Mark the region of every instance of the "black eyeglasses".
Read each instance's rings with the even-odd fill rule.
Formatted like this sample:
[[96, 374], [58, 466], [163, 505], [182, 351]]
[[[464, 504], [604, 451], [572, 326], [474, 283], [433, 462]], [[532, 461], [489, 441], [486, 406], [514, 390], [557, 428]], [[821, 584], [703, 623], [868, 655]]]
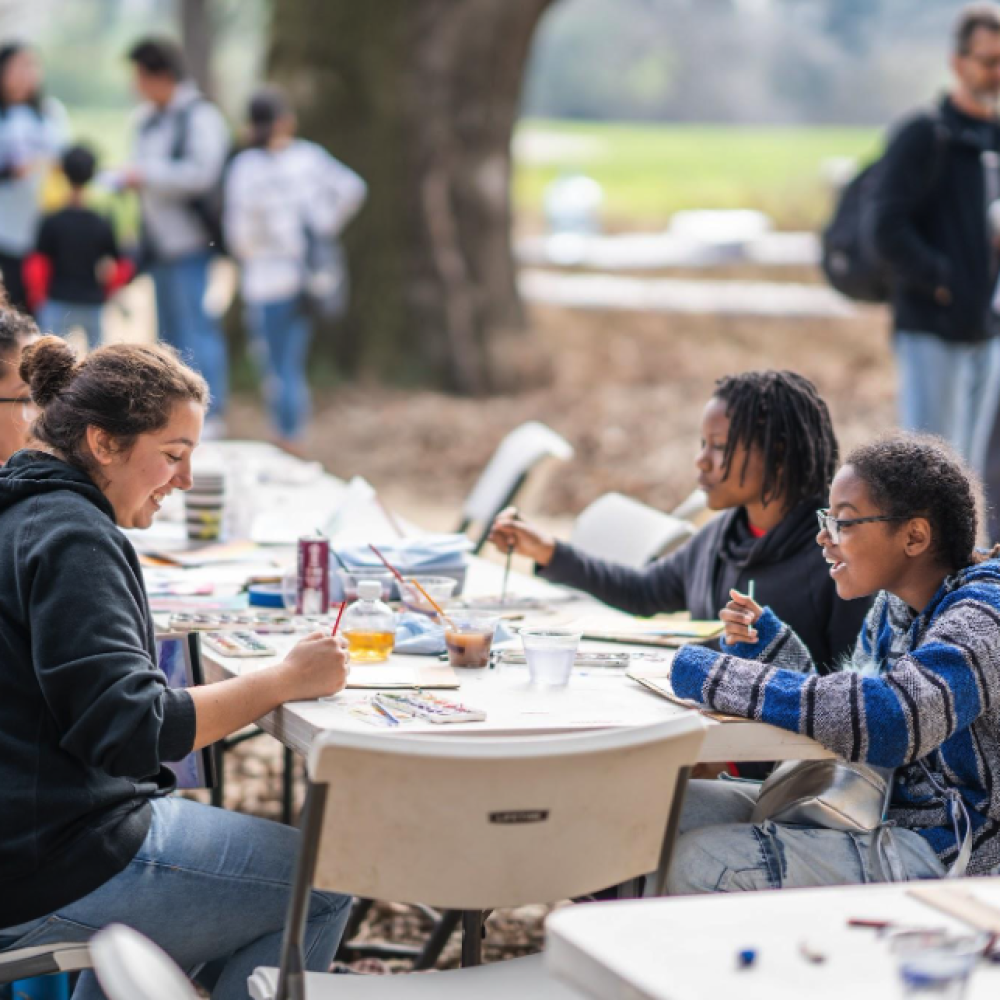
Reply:
[[0, 397], [0, 403], [18, 404], [27, 405], [33, 402], [31, 396], [26, 396], [24, 397]]
[[828, 509], [816, 510], [819, 526], [821, 532], [826, 531], [834, 544], [839, 544], [840, 538], [840, 532], [842, 528], [860, 524], [876, 522], [885, 522], [897, 520], [905, 520], [917, 515], [882, 515], [848, 519], [839, 519], [831, 515]]

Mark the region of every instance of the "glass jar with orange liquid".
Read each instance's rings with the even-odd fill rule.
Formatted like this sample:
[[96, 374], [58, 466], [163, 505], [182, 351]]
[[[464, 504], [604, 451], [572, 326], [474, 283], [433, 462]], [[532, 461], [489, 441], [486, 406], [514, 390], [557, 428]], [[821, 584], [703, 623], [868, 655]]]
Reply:
[[357, 587], [359, 599], [345, 610], [340, 631], [347, 638], [352, 663], [371, 663], [385, 661], [393, 651], [395, 631], [395, 614], [380, 598], [382, 589], [380, 580], [361, 579]]

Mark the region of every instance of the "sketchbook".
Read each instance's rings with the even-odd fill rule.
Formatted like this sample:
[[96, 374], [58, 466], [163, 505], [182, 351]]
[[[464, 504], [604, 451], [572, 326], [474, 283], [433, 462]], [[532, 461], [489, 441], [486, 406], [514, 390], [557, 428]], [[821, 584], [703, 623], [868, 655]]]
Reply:
[[678, 697], [673, 691], [668, 676], [662, 672], [655, 674], [648, 673], [633, 668], [626, 672], [626, 676], [658, 695], [678, 705], [699, 711], [705, 716], [716, 721], [728, 723], [737, 723], [750, 721], [743, 718], [710, 711], [694, 701]]

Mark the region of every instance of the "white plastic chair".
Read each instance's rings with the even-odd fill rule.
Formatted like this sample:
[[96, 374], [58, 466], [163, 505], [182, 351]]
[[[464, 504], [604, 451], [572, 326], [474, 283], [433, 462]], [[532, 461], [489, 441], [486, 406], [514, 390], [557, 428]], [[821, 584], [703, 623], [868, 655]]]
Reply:
[[0, 954], [0, 986], [25, 979], [83, 970], [91, 967], [90, 953], [87, 942], [57, 942], [50, 944], [16, 949]]
[[[302, 973], [304, 936], [311, 887], [370, 897], [424, 902], [466, 912], [463, 960], [478, 958], [483, 910], [571, 898], [656, 870], [653, 892], [663, 892], [683, 798], [673, 790], [682, 788], [704, 738], [706, 722], [692, 712], [646, 727], [528, 738], [385, 736], [361, 733], [328, 733], [314, 744], [309, 759], [310, 783], [301, 825], [302, 837], [279, 968], [257, 968], [247, 982], [252, 1000], [454, 1000], [508, 998], [539, 1000], [574, 1000], [578, 995], [546, 975], [540, 955], [454, 971], [386, 977]], [[149, 941], [130, 929], [112, 925], [91, 940], [95, 970], [109, 1000], [191, 1000], [195, 993], [171, 960]]]
[[575, 520], [570, 540], [573, 547], [588, 555], [640, 569], [652, 559], [665, 554], [681, 545], [695, 533], [694, 527], [688, 522], [673, 515], [664, 513], [619, 493], [611, 492], [600, 497], [585, 508]]
[[532, 470], [546, 457], [567, 461], [573, 457], [574, 451], [571, 445], [553, 430], [538, 421], [529, 421], [512, 430], [500, 443], [464, 502], [458, 532], [464, 532], [473, 524], [479, 525], [480, 536], [475, 548], [476, 553], [481, 549], [497, 514], [511, 503], [524, 484]]
[[311, 886], [364, 897], [423, 903], [464, 912], [463, 966], [478, 963], [484, 910], [578, 897], [656, 870], [654, 891], [663, 892], [682, 798], [673, 791], [697, 759], [705, 728], [704, 720], [690, 713], [647, 727], [529, 738], [385, 736], [361, 733], [328, 733], [313, 746], [309, 759], [310, 784], [302, 821], [303, 838], [283, 946], [281, 969], [257, 968], [248, 983], [253, 1000], [301, 1000], [306, 990], [310, 999], [496, 997], [568, 998], [571, 994], [545, 976], [538, 957], [432, 974], [385, 978], [303, 974], [303, 940]]
[[687, 521], [691, 521], [705, 510], [707, 506], [707, 496], [702, 489], [696, 488], [674, 509], [670, 512], [672, 516]]

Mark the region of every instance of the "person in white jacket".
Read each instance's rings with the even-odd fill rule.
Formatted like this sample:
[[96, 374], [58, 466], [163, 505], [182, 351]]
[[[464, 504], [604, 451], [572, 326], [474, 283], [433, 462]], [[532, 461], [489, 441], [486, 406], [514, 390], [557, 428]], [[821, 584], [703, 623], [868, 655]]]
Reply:
[[[266, 392], [277, 445], [295, 454], [302, 454], [302, 440], [311, 404], [305, 370], [313, 324], [306, 300], [309, 291], [311, 246], [318, 242], [333, 250], [338, 236], [364, 203], [368, 187], [360, 177], [317, 144], [296, 137], [296, 118], [283, 94], [275, 87], [265, 87], [252, 96], [249, 107], [249, 146], [234, 157], [226, 175], [224, 198], [224, 231], [229, 249], [241, 266], [241, 288], [248, 330], [266, 380]], [[334, 283], [347, 284], [346, 270], [332, 275]]]

